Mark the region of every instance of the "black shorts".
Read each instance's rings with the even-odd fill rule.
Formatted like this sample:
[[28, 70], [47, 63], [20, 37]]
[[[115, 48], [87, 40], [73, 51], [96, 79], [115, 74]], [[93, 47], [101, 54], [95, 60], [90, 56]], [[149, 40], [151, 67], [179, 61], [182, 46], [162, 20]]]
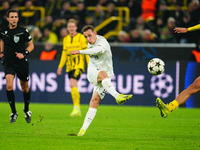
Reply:
[[26, 58], [26, 60], [24, 59], [22, 59], [20, 60], [15, 63], [5, 63], [3, 67], [4, 69], [5, 77], [7, 74], [11, 74], [15, 76], [15, 73], [19, 79], [23, 81], [28, 81], [29, 79], [29, 64]]
[[81, 75], [83, 71], [80, 69], [75, 69], [77, 70], [73, 70], [69, 72], [68, 73], [69, 79], [72, 78], [77, 79], [75, 80], [79, 80]]

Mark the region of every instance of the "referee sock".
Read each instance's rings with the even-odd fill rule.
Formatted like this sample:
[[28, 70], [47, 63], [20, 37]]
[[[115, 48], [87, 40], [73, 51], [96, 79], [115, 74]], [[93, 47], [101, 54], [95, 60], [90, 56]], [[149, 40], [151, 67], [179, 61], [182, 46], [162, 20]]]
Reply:
[[30, 89], [28, 93], [23, 92], [24, 102], [24, 110], [25, 112], [29, 111], [30, 95]]
[[12, 111], [12, 113], [16, 113], [15, 102], [15, 98], [14, 91], [13, 90], [9, 91], [6, 90], [7, 96], [8, 101]]
[[108, 93], [110, 93], [116, 100], [118, 98], [119, 94], [115, 89], [113, 84], [111, 82], [109, 78], [105, 78], [107, 79], [102, 80], [102, 84], [104, 89], [106, 89]]
[[90, 107], [85, 117], [85, 118], [82, 128], [83, 129], [87, 130], [87, 129], [93, 120], [96, 114], [97, 110], [96, 108], [92, 108]]

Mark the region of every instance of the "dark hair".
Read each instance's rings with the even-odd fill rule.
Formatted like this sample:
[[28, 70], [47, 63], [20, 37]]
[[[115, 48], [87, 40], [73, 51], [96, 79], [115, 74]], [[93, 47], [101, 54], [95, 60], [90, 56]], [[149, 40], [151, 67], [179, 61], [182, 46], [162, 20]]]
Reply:
[[15, 13], [15, 11], [18, 15], [19, 17], [19, 12], [18, 11], [13, 9], [9, 9], [6, 14], [8, 18], [9, 16], [9, 14], [13, 12]]
[[83, 27], [82, 32], [82, 33], [88, 30], [92, 30], [93, 33], [95, 30], [93, 26], [91, 25], [87, 25]]

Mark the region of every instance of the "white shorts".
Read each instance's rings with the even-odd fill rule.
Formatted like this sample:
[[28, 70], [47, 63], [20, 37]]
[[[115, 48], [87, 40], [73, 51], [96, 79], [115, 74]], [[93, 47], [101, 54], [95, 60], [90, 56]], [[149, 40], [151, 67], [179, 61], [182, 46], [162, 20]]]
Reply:
[[103, 99], [107, 91], [104, 89], [101, 83], [100, 83], [96, 85], [95, 85], [93, 90], [93, 94], [95, 91], [98, 92], [99, 96], [100, 96], [101, 100]]
[[93, 67], [89, 69], [88, 68], [87, 75], [88, 81], [94, 85], [95, 86], [98, 84], [97, 79], [98, 75], [101, 70], [94, 67]]
[[93, 94], [96, 90], [97, 91], [101, 99], [103, 99], [107, 91], [103, 88], [102, 84], [97, 82], [97, 78], [100, 71], [103, 71], [96, 68], [93, 67], [93, 68], [89, 70], [89, 68], [87, 74], [88, 81], [94, 85]]

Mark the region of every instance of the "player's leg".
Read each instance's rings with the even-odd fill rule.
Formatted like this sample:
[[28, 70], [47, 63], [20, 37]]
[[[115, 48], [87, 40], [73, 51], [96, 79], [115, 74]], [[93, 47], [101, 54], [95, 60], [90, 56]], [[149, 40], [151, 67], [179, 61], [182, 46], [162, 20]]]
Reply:
[[81, 116], [80, 105], [80, 94], [78, 90], [77, 84], [77, 80], [72, 78], [70, 79], [71, 91], [71, 95], [73, 103], [73, 110], [70, 115], [72, 117], [76, 117]]
[[80, 130], [77, 136], [83, 136], [86, 132], [87, 129], [93, 120], [95, 116], [97, 111], [97, 107], [98, 107], [101, 100], [101, 99], [97, 91], [96, 91], [92, 93], [94, 94], [93, 95], [90, 102], [90, 106], [88, 111], [85, 117], [83, 125]]
[[28, 83], [29, 79], [29, 65], [27, 60], [25, 59], [20, 61], [23, 61], [15, 66], [17, 76], [20, 80], [20, 84], [22, 89], [24, 101], [24, 108], [23, 110], [25, 115], [25, 119], [27, 123], [30, 123], [31, 121], [31, 116], [32, 112], [30, 110], [29, 112], [30, 96], [31, 96], [29, 87]]
[[28, 81], [24, 81], [20, 80], [20, 82], [23, 94], [24, 102], [24, 109], [25, 119], [27, 123], [30, 123], [31, 121], [31, 116], [32, 112], [30, 110], [29, 112], [30, 97], [30, 90], [28, 85]]
[[24, 102], [24, 111], [27, 111], [25, 112], [29, 111], [30, 97], [30, 90], [28, 85], [28, 81], [24, 81], [20, 80], [20, 82], [23, 94]]
[[97, 80], [100, 83], [101, 82], [103, 86], [103, 88], [115, 98], [117, 103], [119, 104], [123, 104], [126, 101], [132, 98], [132, 94], [128, 95], [121, 94], [116, 91], [114, 86], [111, 82], [111, 81], [108, 76], [106, 72], [104, 71], [100, 71], [98, 75]]
[[174, 100], [168, 104], [164, 104], [160, 98], [157, 98], [156, 102], [161, 112], [161, 116], [165, 118], [166, 117], [167, 117], [169, 113], [170, 113], [180, 105], [185, 103], [191, 95], [196, 93], [200, 91], [200, 77], [198, 77], [195, 81], [178, 95], [175, 100]]
[[12, 113], [10, 115], [10, 123], [11, 123], [15, 122], [18, 116], [15, 105], [15, 97], [13, 89], [13, 85], [14, 75], [10, 74], [8, 74], [5, 76], [6, 80], [6, 89], [7, 97]]
[[82, 73], [83, 72], [79, 69], [75, 69], [77, 70], [74, 70], [70, 73], [69, 74], [70, 81], [71, 91], [71, 95], [73, 103], [73, 110], [70, 115], [72, 117], [77, 117], [81, 116], [80, 103], [80, 92], [79, 94], [77, 83], [80, 78], [80, 77]]
[[179, 105], [184, 104], [192, 94], [194, 94], [200, 91], [200, 77], [198, 77], [191, 85], [186, 88], [188, 89], [183, 90], [176, 98], [175, 100], [177, 101]]

